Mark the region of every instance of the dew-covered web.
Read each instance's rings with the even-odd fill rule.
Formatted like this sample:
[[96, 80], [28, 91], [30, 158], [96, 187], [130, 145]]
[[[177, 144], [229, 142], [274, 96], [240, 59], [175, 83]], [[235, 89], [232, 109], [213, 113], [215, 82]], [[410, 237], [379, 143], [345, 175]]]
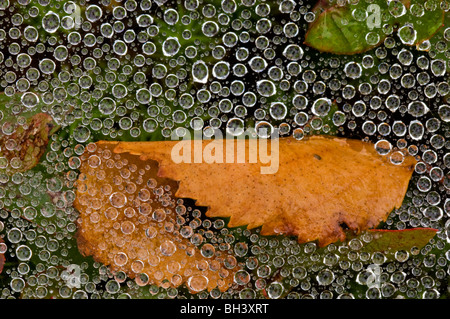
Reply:
[[[338, 54], [306, 44], [307, 32], [322, 13], [314, 1], [214, 0], [102, 0], [98, 1], [0, 0], [0, 257], [0, 298], [301, 298], [448, 298], [450, 215], [449, 73], [450, 3], [446, 0], [392, 1], [382, 13], [381, 26], [365, 33], [356, 53]], [[93, 144], [98, 141], [162, 141], [199, 131], [211, 138], [216, 130], [240, 134], [249, 128], [261, 128], [300, 140], [319, 134], [371, 141], [379, 154], [388, 158], [392, 165], [400, 165], [408, 154], [418, 159], [402, 207], [393, 210], [381, 229], [436, 228], [438, 233], [426, 246], [394, 251], [368, 251], [363, 248], [375, 239], [367, 232], [344, 243], [337, 242], [321, 248], [314, 242], [300, 244], [290, 236], [260, 236], [260, 229], [227, 228], [227, 219], [205, 217], [206, 207], [197, 207], [194, 200], [175, 197], [176, 183], [156, 177], [157, 162], [141, 166], [136, 158]], [[370, 14], [360, 8], [370, 3], [383, 5], [383, 0], [319, 1], [319, 5], [328, 10], [353, 5], [352, 20], [339, 20], [341, 24], [370, 21]], [[422, 30], [434, 28], [425, 18], [429, 14], [442, 14], [442, 24], [429, 36]], [[82, 237], [92, 241], [79, 249], [81, 228], [91, 233]], [[418, 24], [401, 22], [409, 14]], [[326, 24], [325, 33], [337, 31]], [[89, 167], [80, 172], [84, 160]]]

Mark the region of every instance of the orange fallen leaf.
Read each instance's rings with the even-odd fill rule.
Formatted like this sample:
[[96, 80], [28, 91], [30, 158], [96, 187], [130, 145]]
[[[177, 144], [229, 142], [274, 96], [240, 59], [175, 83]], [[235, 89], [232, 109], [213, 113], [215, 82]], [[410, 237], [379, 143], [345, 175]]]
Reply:
[[[162, 287], [177, 287], [185, 283], [192, 293], [217, 287], [223, 292], [232, 285], [235, 273], [238, 269], [236, 258], [226, 252], [217, 250], [210, 244], [201, 244], [202, 236], [195, 230], [193, 225], [197, 220], [188, 220], [186, 209], [173, 195], [176, 182], [156, 177], [156, 162], [141, 161], [138, 156], [127, 154], [118, 155], [112, 152], [114, 144], [99, 143], [98, 147], [94, 144], [88, 145], [87, 152], [80, 157], [82, 161], [74, 206], [79, 212], [77, 239], [80, 252], [84, 255], [91, 255], [97, 261], [109, 266], [113, 272], [123, 271], [131, 278], [135, 278], [137, 285], [156, 284]], [[194, 246], [194, 242], [201, 243]]]
[[[400, 207], [406, 192], [416, 161], [412, 156], [405, 156], [402, 163], [395, 165], [390, 162], [388, 157], [379, 155], [376, 151], [373, 144], [351, 139], [314, 136], [306, 140], [298, 141], [292, 138], [279, 138], [279, 149], [273, 148], [274, 154], [279, 156], [279, 170], [274, 174], [261, 174], [261, 169], [273, 164], [265, 164], [260, 158], [254, 163], [250, 162], [249, 149], [253, 147], [249, 140], [235, 139], [234, 150], [244, 148], [246, 152], [246, 163], [237, 163], [237, 155], [233, 164], [226, 160], [227, 152], [219, 152], [225, 140], [202, 141], [120, 142], [98, 142], [98, 146], [115, 145], [114, 153], [127, 153], [140, 156], [141, 160], [154, 159], [160, 163], [158, 176], [180, 181], [175, 197], [195, 199], [198, 206], [208, 206], [207, 217], [230, 217], [229, 227], [247, 225], [249, 229], [261, 226], [261, 235], [290, 235], [297, 236], [300, 243], [317, 240], [320, 247], [345, 238], [345, 230], [348, 229], [357, 233], [376, 226], [387, 218], [392, 209]], [[180, 148], [184, 149], [193, 149], [190, 162], [173, 163], [172, 150]], [[199, 159], [200, 148], [204, 153], [222, 157], [222, 163], [194, 163], [195, 158]], [[268, 155], [272, 152], [271, 143], [267, 143]]]

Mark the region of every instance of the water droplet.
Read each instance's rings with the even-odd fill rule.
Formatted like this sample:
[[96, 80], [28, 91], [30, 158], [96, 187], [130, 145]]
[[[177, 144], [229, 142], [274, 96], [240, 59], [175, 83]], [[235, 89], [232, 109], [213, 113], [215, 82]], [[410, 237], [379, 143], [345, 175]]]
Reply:
[[127, 197], [121, 192], [115, 192], [110, 195], [109, 200], [112, 206], [116, 208], [121, 208], [125, 206], [127, 202]]
[[346, 76], [352, 78], [352, 79], [356, 79], [360, 77], [362, 73], [362, 68], [360, 64], [356, 62], [350, 62], [345, 65], [344, 69]]
[[327, 115], [331, 108], [331, 100], [327, 98], [320, 98], [315, 101], [314, 102], [312, 106], [312, 112], [314, 115], [322, 117]]
[[335, 276], [333, 272], [331, 270], [327, 269], [324, 269], [320, 271], [316, 277], [317, 281], [318, 281], [319, 285], [325, 285], [323, 286], [329, 285], [335, 280]]
[[58, 15], [52, 11], [49, 11], [42, 19], [42, 26], [45, 31], [49, 33], [53, 33], [57, 31], [59, 27], [60, 23], [60, 19]]
[[192, 68], [192, 74], [194, 82], [203, 83], [207, 83], [209, 74], [208, 68], [205, 62], [201, 60], [198, 60], [193, 63]]

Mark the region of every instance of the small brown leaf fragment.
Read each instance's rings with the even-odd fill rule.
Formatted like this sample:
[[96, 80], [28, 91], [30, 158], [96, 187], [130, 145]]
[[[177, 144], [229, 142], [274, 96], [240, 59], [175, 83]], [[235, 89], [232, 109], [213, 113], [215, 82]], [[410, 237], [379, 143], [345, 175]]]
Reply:
[[16, 172], [23, 172], [32, 168], [38, 164], [41, 157], [45, 151], [49, 140], [49, 136], [58, 128], [50, 115], [43, 113], [38, 113], [30, 118], [26, 125], [23, 126], [10, 123], [6, 123], [3, 125], [12, 126], [10, 135], [4, 134], [0, 135], [0, 159], [6, 160], [7, 164], [1, 166], [8, 174], [12, 174]]
[[405, 5], [406, 9], [410, 9], [411, 4], [411, 0], [401, 0], [401, 2]]
[[[416, 161], [412, 156], [406, 156], [400, 165], [391, 164], [388, 157], [379, 155], [373, 144], [351, 139], [314, 136], [306, 140], [298, 141], [292, 138], [280, 138], [278, 152], [275, 147], [273, 155], [279, 155], [279, 170], [274, 174], [261, 174], [261, 169], [271, 164], [262, 164], [260, 157], [256, 163], [249, 161], [249, 140], [234, 140], [234, 150], [243, 147], [246, 151], [246, 163], [226, 162], [227, 151], [223, 151], [223, 163], [195, 163], [193, 159], [188, 163], [174, 163], [171, 152], [182, 143], [184, 149], [193, 149], [192, 156], [196, 153], [195, 148], [199, 141], [121, 142], [114, 148], [114, 153], [127, 153], [137, 155], [143, 160], [153, 159], [160, 163], [158, 176], [179, 181], [179, 187], [175, 195], [182, 198], [191, 198], [197, 200], [197, 205], [208, 206], [207, 217], [230, 217], [229, 228], [245, 225], [249, 228], [262, 226], [261, 235], [292, 235], [297, 237], [300, 243], [317, 240], [321, 247], [345, 238], [345, 231], [341, 225], [346, 225], [350, 231], [357, 233], [377, 226], [381, 221], [385, 221], [392, 209], [400, 207], [406, 192]], [[199, 142], [202, 150], [211, 149], [210, 141]], [[224, 146], [224, 140], [213, 140], [217, 147]], [[268, 155], [272, 152], [272, 143], [268, 143]], [[109, 142], [98, 142], [100, 146]]]
[[[117, 143], [90, 144], [87, 149], [91, 150], [80, 157], [82, 161], [74, 206], [79, 212], [77, 239], [78, 248], [83, 255], [92, 256], [97, 261], [109, 266], [114, 273], [124, 271], [130, 278], [134, 278], [139, 285], [156, 284], [161, 287], [177, 287], [185, 283], [193, 294], [206, 289], [210, 291], [216, 287], [222, 291], [226, 290], [233, 284], [234, 274], [239, 269], [235, 257], [208, 244], [201, 245], [202, 237], [195, 229], [196, 219], [189, 223], [185, 206], [179, 204], [173, 193], [177, 186], [175, 181], [157, 177], [157, 163], [153, 161], [143, 161], [131, 154], [114, 154], [113, 150]], [[197, 241], [200, 245], [193, 245]]]

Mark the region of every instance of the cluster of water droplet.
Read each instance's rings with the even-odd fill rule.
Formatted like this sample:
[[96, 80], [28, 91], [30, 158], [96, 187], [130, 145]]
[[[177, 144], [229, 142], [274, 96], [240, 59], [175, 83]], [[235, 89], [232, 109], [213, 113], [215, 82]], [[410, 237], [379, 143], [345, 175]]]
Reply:
[[[203, 290], [194, 296], [201, 298], [395, 298], [435, 298], [448, 293], [447, 282], [449, 253], [445, 253], [450, 233], [450, 202], [447, 197], [450, 187], [449, 123], [450, 117], [448, 72], [449, 66], [449, 28], [445, 25], [444, 38], [433, 46], [427, 41], [418, 48], [409, 46], [406, 37], [412, 30], [386, 31], [388, 35], [381, 46], [365, 53], [348, 56], [323, 54], [302, 44], [309, 24], [315, 19], [311, 4], [301, 1], [218, 0], [214, 1], [182, 0], [102, 0], [97, 2], [40, 0], [0, 0], [0, 79], [1, 93], [0, 119], [3, 148], [21, 148], [10, 138], [18, 128], [27, 126], [27, 118], [38, 112], [48, 113], [62, 129], [52, 136], [48, 148], [39, 165], [32, 170], [8, 174], [7, 167], [20, 167], [20, 159], [0, 157], [0, 230], [4, 237], [0, 245], [0, 254], [4, 252], [8, 262], [0, 276], [0, 296], [36, 298], [104, 298], [156, 296], [163, 299], [191, 295], [181, 286], [151, 284], [145, 274], [130, 279], [124, 271], [115, 271], [79, 254], [74, 236], [79, 216], [73, 205], [75, 198], [74, 188], [85, 149], [89, 142], [103, 139], [158, 140], [170, 137], [173, 132], [182, 137], [189, 130], [202, 130], [207, 137], [216, 129], [241, 132], [248, 127], [264, 127], [301, 140], [309, 134], [324, 133], [371, 140], [380, 154], [389, 157], [393, 164], [400, 164], [406, 155], [414, 155], [419, 160], [404, 204], [393, 212], [385, 224], [386, 228], [434, 227], [439, 230], [437, 237], [421, 250], [366, 254], [361, 248], [372, 239], [364, 236], [343, 244], [333, 244], [320, 249], [313, 243], [301, 245], [289, 238], [259, 236], [259, 230], [228, 229], [223, 219], [208, 220], [190, 201], [181, 203], [176, 208], [189, 216], [176, 219], [179, 235], [189, 240], [207, 260], [218, 252], [231, 252], [235, 257], [225, 267], [240, 269], [233, 275], [231, 288], [222, 293], [219, 289]], [[119, 228], [122, 233], [133, 232], [134, 223], [123, 221]], [[117, 194], [109, 199], [115, 203], [127, 198]], [[150, 212], [158, 220], [159, 210]], [[131, 220], [137, 214], [128, 210]], [[95, 223], [95, 215], [91, 215], [90, 222]]]

